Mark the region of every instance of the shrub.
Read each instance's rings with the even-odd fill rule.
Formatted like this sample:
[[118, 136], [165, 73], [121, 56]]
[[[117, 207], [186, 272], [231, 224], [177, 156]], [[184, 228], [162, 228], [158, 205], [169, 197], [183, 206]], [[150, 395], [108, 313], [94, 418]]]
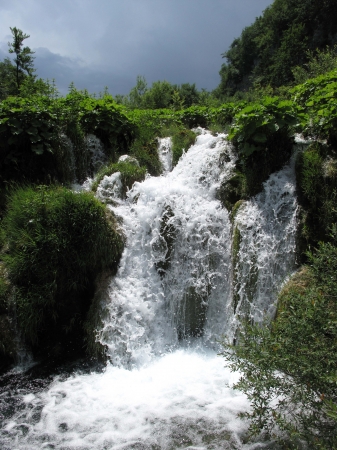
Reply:
[[337, 150], [337, 71], [335, 70], [327, 74], [316, 77], [307, 81], [301, 85], [297, 86], [291, 91], [293, 95], [293, 101], [305, 108], [308, 116], [303, 116], [302, 121], [303, 132], [316, 138], [327, 139], [329, 143]]
[[113, 101], [112, 97], [107, 96], [102, 99], [87, 98], [80, 103], [81, 109], [79, 119], [85, 133], [92, 133], [101, 139], [110, 157], [115, 158], [117, 154], [128, 152], [129, 148], [136, 136], [138, 131], [136, 123], [125, 115], [125, 108], [117, 104]]
[[[40, 186], [36, 188], [20, 188], [14, 191], [9, 198], [7, 213], [3, 221], [8, 249], [3, 257], [8, 273], [10, 281], [15, 288], [15, 295], [18, 325], [26, 340], [34, 346], [39, 342], [39, 350], [55, 352], [62, 350], [62, 346], [69, 350], [81, 347], [83, 334], [82, 325], [94, 291], [96, 276], [105, 269], [115, 270], [122, 251], [123, 243], [112, 216], [108, 217], [106, 209], [89, 193], [75, 193], [64, 188]], [[60, 350], [54, 350], [60, 345]]]
[[73, 89], [65, 98], [51, 99], [44, 97], [33, 96], [28, 99], [24, 98], [11, 97], [0, 103], [0, 164], [3, 169], [0, 175], [1, 184], [14, 180], [48, 184], [56, 182], [67, 183], [73, 182], [76, 174], [78, 180], [82, 180], [92, 172], [90, 155], [85, 144], [85, 135], [89, 133], [94, 134], [103, 141], [105, 154], [112, 159], [116, 159], [119, 153], [127, 153], [138, 132], [138, 128], [135, 122], [125, 114], [125, 108], [116, 104], [110, 96], [105, 96], [101, 99], [94, 99], [86, 93]]
[[331, 224], [337, 221], [337, 211], [336, 207], [337, 195], [337, 160], [330, 155], [330, 149], [325, 145], [315, 142], [308, 147], [305, 152], [299, 153], [296, 164], [296, 170], [298, 197], [300, 204], [302, 207], [300, 230], [304, 248], [310, 245], [316, 246], [319, 241], [324, 241], [329, 240], [330, 230]]
[[0, 164], [2, 168], [0, 179], [3, 183], [3, 181], [23, 179], [44, 181], [58, 175], [58, 168], [55, 164], [53, 156], [53, 147], [57, 133], [57, 120], [55, 115], [49, 104], [49, 100], [42, 98], [34, 97], [30, 99], [24, 99], [14, 97], [0, 103], [0, 145], [1, 151]]
[[252, 104], [246, 106], [234, 115], [234, 121], [229, 134], [229, 139], [233, 141], [239, 152], [243, 157], [247, 157], [253, 153], [261, 151], [271, 147], [270, 142], [275, 133], [283, 130], [291, 137], [291, 130], [288, 128], [298, 123], [298, 112], [291, 101], [281, 100], [277, 97], [265, 97], [260, 103]]
[[307, 80], [327, 73], [337, 68], [337, 47], [336, 45], [332, 48], [327, 46], [326, 49], [321, 50], [317, 49], [315, 52], [308, 50], [306, 54], [308, 62], [302, 66], [297, 66], [292, 69], [295, 84], [299, 84], [303, 83]]
[[286, 448], [296, 448], [304, 440], [311, 448], [336, 449], [337, 441], [337, 416], [333, 414], [337, 401], [337, 382], [335, 362], [337, 355], [337, 310], [336, 306], [337, 288], [337, 265], [336, 228], [332, 237], [332, 243], [320, 244], [316, 252], [309, 254], [310, 267], [306, 267], [296, 274], [285, 286], [280, 294], [276, 320], [269, 326], [256, 326], [247, 323], [242, 327], [237, 346], [225, 345], [224, 355], [228, 358], [231, 369], [243, 372], [241, 378], [234, 387], [246, 393], [252, 405], [252, 411], [241, 415], [251, 420], [250, 430], [254, 435], [264, 430], [274, 437], [276, 432], [280, 440], [289, 441]]

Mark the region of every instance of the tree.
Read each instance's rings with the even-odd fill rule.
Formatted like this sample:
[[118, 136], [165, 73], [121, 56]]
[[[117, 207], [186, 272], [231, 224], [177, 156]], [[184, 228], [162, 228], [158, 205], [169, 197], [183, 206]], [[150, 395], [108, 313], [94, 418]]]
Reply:
[[5, 58], [0, 64], [0, 100], [4, 99], [10, 95], [14, 95], [17, 93], [16, 78], [16, 71], [14, 66], [9, 58]]
[[10, 27], [13, 37], [13, 42], [8, 42], [9, 49], [9, 53], [13, 54], [15, 53], [16, 57], [14, 60], [16, 67], [16, 83], [18, 91], [22, 82], [26, 74], [31, 77], [33, 77], [33, 73], [35, 70], [33, 66], [34, 57], [32, 55], [34, 54], [29, 47], [23, 47], [23, 41], [31, 36], [23, 33], [23, 31], [15, 27]]
[[136, 86], [132, 88], [129, 94], [129, 101], [131, 106], [136, 108], [140, 108], [142, 107], [143, 99], [144, 94], [147, 92], [147, 83], [145, 77], [138, 75], [137, 77]]

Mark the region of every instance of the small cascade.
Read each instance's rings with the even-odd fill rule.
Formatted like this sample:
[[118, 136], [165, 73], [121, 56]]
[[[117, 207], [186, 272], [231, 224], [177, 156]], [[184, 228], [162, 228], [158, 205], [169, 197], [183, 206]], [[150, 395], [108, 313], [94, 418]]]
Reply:
[[163, 174], [166, 174], [172, 170], [172, 160], [173, 162], [172, 152], [171, 147], [172, 149], [172, 140], [169, 136], [165, 138], [159, 138], [158, 141], [158, 153], [160, 161], [162, 165], [163, 170]]
[[235, 311], [234, 324], [231, 328], [234, 333], [237, 319], [247, 318], [257, 323], [262, 321], [266, 318], [272, 318], [276, 311], [276, 299], [281, 286], [295, 270], [297, 214], [298, 207], [295, 195], [296, 186], [294, 165], [295, 158], [293, 157], [290, 163], [277, 173], [272, 174], [264, 184], [263, 192], [241, 205], [234, 220], [233, 277], [233, 303]]
[[63, 168], [64, 172], [68, 171], [68, 178], [71, 182], [76, 180], [76, 161], [75, 157], [73, 144], [68, 136], [64, 134], [60, 134], [58, 137], [59, 144], [63, 151], [59, 152], [65, 157], [65, 161], [63, 161]]
[[102, 143], [99, 138], [92, 134], [88, 134], [85, 138], [85, 145], [86, 149], [90, 156], [91, 164], [93, 172], [96, 173], [102, 166], [106, 162], [107, 158], [104, 152], [104, 148]]
[[97, 188], [96, 195], [98, 199], [105, 203], [114, 202], [120, 199], [122, 192], [122, 187], [121, 172], [116, 172], [109, 176], [105, 175]]

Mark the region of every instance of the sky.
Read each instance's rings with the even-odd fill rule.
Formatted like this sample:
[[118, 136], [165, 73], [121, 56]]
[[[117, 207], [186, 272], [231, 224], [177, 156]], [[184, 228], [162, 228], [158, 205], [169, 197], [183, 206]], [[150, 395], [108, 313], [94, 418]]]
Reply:
[[128, 93], [135, 84], [138, 75], [145, 77], [149, 87], [153, 81], [166, 80], [173, 84], [196, 83], [197, 89], [213, 90], [220, 82], [219, 71], [224, 60], [221, 55], [228, 49], [234, 38], [239, 37], [243, 28], [251, 24], [274, 0], [0, 0], [0, 60], [8, 56], [8, 42], [12, 40], [11, 27], [16, 27], [31, 36], [23, 42], [35, 52], [34, 64], [38, 77], [45, 79], [55, 79], [58, 89], [64, 95], [72, 81], [78, 89], [88, 89], [90, 93], [101, 93], [106, 86], [112, 95]]

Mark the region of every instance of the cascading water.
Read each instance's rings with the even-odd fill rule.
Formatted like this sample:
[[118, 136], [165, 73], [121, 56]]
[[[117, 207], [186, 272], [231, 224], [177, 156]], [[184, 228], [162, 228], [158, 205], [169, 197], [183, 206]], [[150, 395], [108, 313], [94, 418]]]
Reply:
[[158, 150], [159, 158], [163, 168], [163, 174], [166, 174], [172, 170], [172, 153], [171, 149], [172, 145], [172, 141], [170, 137], [166, 137], [168, 138], [162, 138], [158, 140], [159, 145]]
[[[247, 426], [237, 418], [237, 413], [249, 409], [246, 398], [228, 387], [238, 376], [224, 367], [225, 361], [216, 355], [218, 348], [217, 340], [224, 334], [233, 335], [235, 327], [234, 310], [241, 315], [246, 303], [256, 318], [274, 302], [274, 293], [294, 266], [296, 217], [293, 170], [290, 166], [271, 177], [265, 185], [265, 191], [240, 208], [234, 223], [241, 235], [234, 271], [232, 267], [232, 226], [228, 213], [216, 198], [220, 183], [230, 177], [235, 166], [235, 157], [224, 135], [213, 136], [202, 130], [197, 140], [172, 171], [164, 165], [165, 175], [135, 184], [126, 201], [110, 199], [111, 208], [122, 218], [127, 241], [118, 272], [109, 285], [109, 299], [104, 306], [103, 328], [98, 332], [98, 339], [106, 346], [111, 362], [102, 373], [75, 375], [63, 381], [56, 378], [48, 390], [21, 396], [21, 409], [3, 423], [0, 442], [5, 449], [55, 448], [60, 449], [225, 449], [262, 448], [264, 444], [248, 445], [242, 443]], [[254, 292], [258, 298], [256, 306], [243, 292], [250, 266], [254, 266]], [[114, 197], [118, 191], [105, 188], [104, 195]], [[237, 305], [233, 300], [233, 277], [237, 299]], [[167, 150], [170, 143], [161, 141]], [[290, 261], [283, 266], [281, 262], [286, 259]], [[245, 245], [249, 255], [245, 256]]]
[[102, 165], [106, 162], [107, 158], [102, 143], [99, 138], [92, 134], [88, 134], [85, 138], [85, 143], [86, 151], [90, 154], [91, 165], [94, 172], [97, 172]]
[[244, 203], [239, 209], [234, 222], [234, 230], [237, 240], [237, 248], [232, 250], [236, 253], [233, 270], [234, 276], [233, 288], [234, 294], [233, 304], [236, 312], [231, 328], [232, 335], [234, 335], [238, 317], [252, 320], [257, 323], [274, 316], [276, 309], [276, 299], [281, 286], [293, 271], [295, 267], [295, 255], [297, 220], [297, 202], [295, 196], [295, 173], [294, 169], [295, 157], [293, 157], [288, 165], [278, 172], [271, 175], [269, 179], [264, 183], [264, 190], [254, 198]]

